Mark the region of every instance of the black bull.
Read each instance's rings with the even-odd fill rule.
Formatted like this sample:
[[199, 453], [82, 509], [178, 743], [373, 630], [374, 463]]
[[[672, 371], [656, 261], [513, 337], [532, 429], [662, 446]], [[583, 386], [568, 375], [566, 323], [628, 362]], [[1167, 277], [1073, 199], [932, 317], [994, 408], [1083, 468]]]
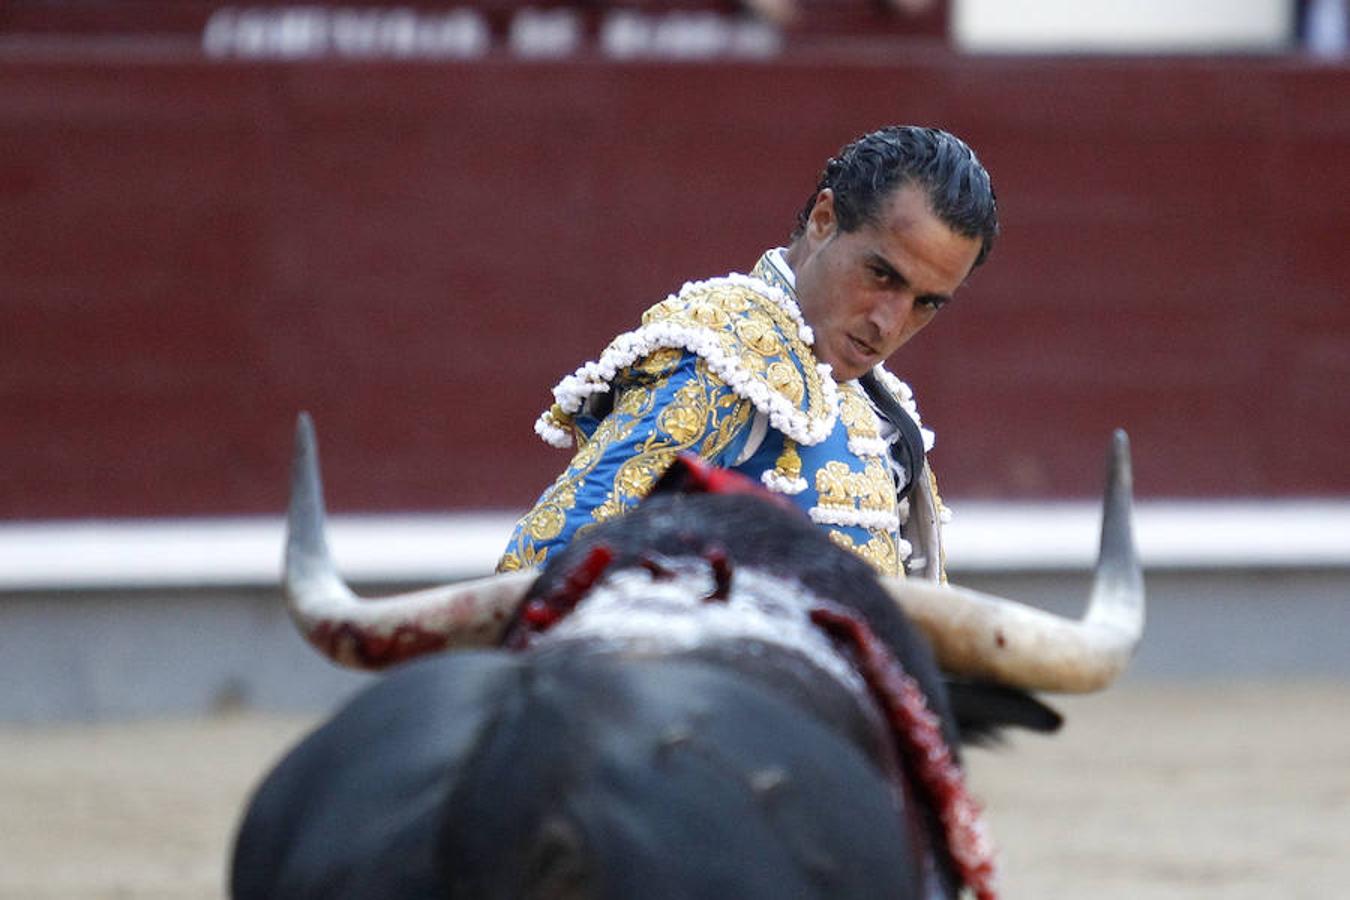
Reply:
[[[754, 496], [665, 492], [630, 514], [586, 532], [550, 562], [530, 589], [505, 643], [517, 648], [440, 654], [404, 665], [368, 689], [290, 752], [259, 787], [238, 833], [230, 881], [234, 898], [786, 898], [955, 897], [965, 881], [980, 897], [994, 896], [973, 822], [953, 822], [953, 809], [967, 816], [956, 748], [961, 735], [981, 737], [1008, 723], [1053, 730], [1059, 717], [1021, 691], [981, 684], [944, 682], [927, 644], [866, 566], [802, 517]], [[918, 738], [898, 707], [897, 676], [934, 712], [932, 733]], [[781, 614], [793, 635], [768, 635]]]

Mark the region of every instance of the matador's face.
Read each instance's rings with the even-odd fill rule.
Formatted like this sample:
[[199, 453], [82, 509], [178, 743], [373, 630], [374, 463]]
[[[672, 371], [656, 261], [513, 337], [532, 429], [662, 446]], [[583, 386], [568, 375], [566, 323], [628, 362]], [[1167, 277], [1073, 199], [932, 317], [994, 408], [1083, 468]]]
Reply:
[[970, 273], [981, 246], [980, 240], [956, 234], [931, 211], [924, 189], [904, 183], [882, 202], [875, 222], [866, 222], [850, 233], [838, 229], [832, 190], [821, 190], [803, 232], [789, 252], [802, 314], [815, 333], [816, 358], [831, 365], [837, 381], [856, 379], [892, 354], [929, 323]]

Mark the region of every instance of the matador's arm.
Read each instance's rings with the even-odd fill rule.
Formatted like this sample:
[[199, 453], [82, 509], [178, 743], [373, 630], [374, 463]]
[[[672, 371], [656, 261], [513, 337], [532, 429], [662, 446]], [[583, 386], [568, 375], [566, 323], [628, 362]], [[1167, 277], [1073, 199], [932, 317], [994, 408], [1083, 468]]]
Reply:
[[508, 571], [541, 564], [554, 549], [568, 543], [581, 529], [624, 513], [639, 502], [679, 452], [691, 451], [717, 465], [730, 465], [748, 436], [754, 406], [734, 392], [693, 352], [663, 349], [635, 363], [615, 377], [613, 406], [599, 415], [578, 414], [572, 431], [579, 448], [565, 470], [517, 523], [497, 570]]

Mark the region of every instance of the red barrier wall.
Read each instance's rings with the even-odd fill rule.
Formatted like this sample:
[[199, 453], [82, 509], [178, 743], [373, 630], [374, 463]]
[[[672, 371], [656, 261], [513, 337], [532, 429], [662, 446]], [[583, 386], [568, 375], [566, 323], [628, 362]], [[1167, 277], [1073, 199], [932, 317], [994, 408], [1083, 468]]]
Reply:
[[1350, 226], [1350, 69], [1288, 60], [967, 59], [925, 51], [912, 59], [804, 56], [780, 63], [718, 65], [482, 62], [471, 64], [253, 64], [174, 59], [0, 57], [0, 518], [278, 512], [284, 504], [291, 424], [298, 409], [311, 409], [319, 427], [332, 506], [339, 511], [525, 505], [566, 461], [530, 430], [551, 386], [683, 280], [748, 268], [762, 248], [783, 241], [823, 159], [854, 134], [893, 120], [942, 124], [970, 139], [996, 178], [1006, 234], [987, 265], [926, 333], [891, 362], [917, 389], [926, 421], [940, 434], [934, 460], [950, 496], [1036, 497], [1093, 495], [1110, 428], [1125, 425], [1134, 439], [1141, 496], [1350, 494], [1350, 467], [1342, 461], [1350, 411], [1350, 310], [1340, 264]]

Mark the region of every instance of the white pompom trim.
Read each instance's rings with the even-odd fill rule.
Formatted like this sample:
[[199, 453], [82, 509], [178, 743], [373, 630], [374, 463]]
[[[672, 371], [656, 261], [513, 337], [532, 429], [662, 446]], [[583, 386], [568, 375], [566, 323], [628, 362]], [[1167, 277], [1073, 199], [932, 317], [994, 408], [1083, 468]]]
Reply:
[[769, 469], [762, 473], [761, 480], [764, 485], [774, 492], [787, 495], [795, 495], [804, 492], [809, 486], [803, 478], [791, 478], [784, 476], [775, 470]]
[[[768, 416], [771, 427], [803, 445], [812, 446], [826, 439], [835, 427], [838, 413], [838, 390], [827, 365], [817, 364], [822, 386], [821, 402], [827, 413], [815, 420], [751, 374], [736, 357], [723, 352], [715, 331], [678, 325], [667, 321], [656, 321], [617, 336], [596, 361], [588, 362], [560, 381], [552, 392], [563, 413], [575, 415], [591, 395], [608, 391], [617, 371], [660, 349], [681, 348], [702, 358], [711, 370], [738, 395], [748, 400]], [[694, 291], [703, 292], [727, 284], [749, 288], [775, 302], [797, 323], [801, 339], [809, 345], [812, 337], [793, 301], [777, 289], [742, 274], [685, 284], [677, 298]], [[552, 445], [560, 431], [550, 424], [547, 432], [536, 423], [536, 432]], [[563, 446], [570, 446], [572, 438], [568, 435]]]
[[912, 390], [909, 385], [887, 370], [881, 365], [876, 365], [874, 372], [885, 387], [893, 393], [902, 407], [909, 413], [919, 427], [923, 442], [925, 452], [931, 451], [935, 443], [935, 433], [931, 430], [923, 427], [916, 401]]
[[535, 431], [546, 444], [562, 449], [572, 447], [573, 439], [571, 433], [557, 426], [554, 422], [550, 413], [546, 412], [539, 417], [534, 426]]
[[858, 457], [878, 457], [885, 458], [889, 450], [889, 445], [883, 438], [855, 437], [851, 436], [848, 440], [848, 449]]
[[824, 507], [816, 506], [809, 509], [809, 518], [818, 524], [861, 527], [895, 533], [899, 528], [898, 516], [894, 512], [882, 510], [864, 510], [853, 508]]

